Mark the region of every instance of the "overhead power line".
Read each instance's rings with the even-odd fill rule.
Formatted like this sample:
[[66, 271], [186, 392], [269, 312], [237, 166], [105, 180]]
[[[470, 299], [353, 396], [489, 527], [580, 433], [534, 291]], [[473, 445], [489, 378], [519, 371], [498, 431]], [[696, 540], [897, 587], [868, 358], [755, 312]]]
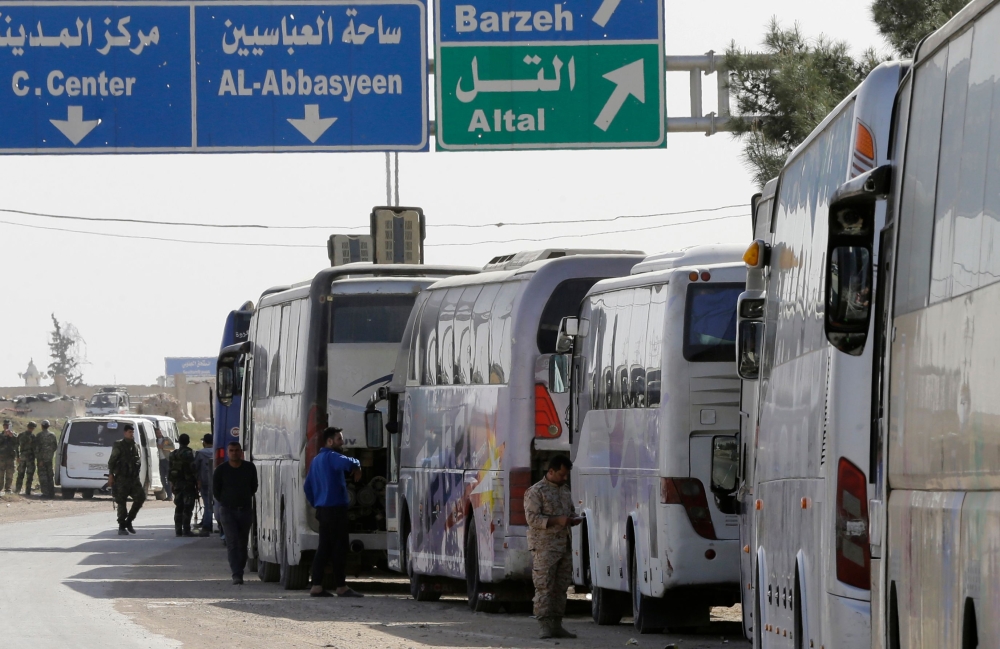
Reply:
[[[178, 227], [192, 227], [235, 230], [240, 229], [271, 230], [309, 230], [313, 229], [334, 230], [370, 230], [370, 225], [350, 226], [341, 226], [332, 224], [295, 226], [291, 225], [241, 224], [226, 224], [152, 220], [114, 217], [94, 217], [56, 214], [8, 208], [0, 208], [0, 212], [33, 217], [99, 223], [115, 223]], [[565, 224], [598, 223], [614, 222], [625, 219], [640, 219], [714, 212], [735, 208], [747, 208], [746, 204], [738, 204], [706, 208], [644, 214], [622, 215], [607, 218], [504, 222], [479, 224], [455, 223], [428, 224], [428, 228], [468, 228], [473, 229]]]

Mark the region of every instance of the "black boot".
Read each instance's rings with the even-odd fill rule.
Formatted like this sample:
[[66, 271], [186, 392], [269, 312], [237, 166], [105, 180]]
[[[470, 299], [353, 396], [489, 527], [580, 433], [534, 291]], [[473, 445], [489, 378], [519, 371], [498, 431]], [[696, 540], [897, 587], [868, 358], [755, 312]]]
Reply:
[[129, 534], [133, 534], [137, 533], [132, 524], [133, 518], [131, 516], [126, 519], [125, 528]]
[[127, 530], [124, 526], [120, 526], [118, 530], [118, 535], [126, 536], [130, 535], [129, 534]]

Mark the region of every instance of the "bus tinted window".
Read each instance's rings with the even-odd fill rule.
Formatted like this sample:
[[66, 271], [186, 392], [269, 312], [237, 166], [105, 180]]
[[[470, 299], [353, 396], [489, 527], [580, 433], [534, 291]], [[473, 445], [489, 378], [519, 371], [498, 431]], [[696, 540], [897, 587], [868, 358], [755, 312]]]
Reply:
[[[124, 437], [122, 430], [123, 424], [116, 422], [105, 422], [81, 421], [73, 423], [69, 435], [68, 444], [80, 446], [88, 446], [109, 447]], [[115, 427], [109, 429], [109, 423]]]
[[547, 354], [556, 353], [556, 343], [559, 325], [562, 318], [577, 315], [582, 301], [586, 294], [598, 280], [598, 278], [577, 278], [563, 281], [554, 290], [544, 308], [541, 316], [537, 336], [537, 344], [540, 353]]
[[454, 383], [466, 385], [471, 383], [473, 351], [473, 333], [472, 318], [475, 303], [482, 289], [482, 286], [471, 286], [464, 289], [455, 315], [455, 350]]
[[519, 283], [513, 282], [503, 284], [494, 302], [491, 317], [491, 343], [489, 383], [494, 384], [505, 384], [509, 379], [511, 364], [511, 344], [514, 334], [512, 316], [514, 302], [519, 291]]
[[446, 292], [440, 309], [438, 334], [439, 348], [438, 385], [448, 385], [459, 382], [454, 377], [455, 355], [455, 345], [454, 324], [456, 312], [463, 288], [452, 288]]
[[733, 362], [735, 358], [736, 316], [736, 307], [738, 296], [744, 289], [743, 285], [735, 284], [711, 284], [699, 285], [693, 284], [688, 288], [685, 318], [685, 330], [683, 354], [686, 360], [693, 362]]
[[401, 295], [369, 295], [358, 295], [335, 296], [332, 309], [330, 342], [335, 344], [340, 343], [399, 343], [402, 339], [406, 324], [416, 296], [411, 294]]
[[[650, 291], [649, 287], [642, 287], [634, 290], [633, 297], [633, 310], [628, 341], [628, 351], [627, 362], [629, 374], [628, 378], [629, 388], [628, 399], [629, 407], [641, 408], [646, 406], [646, 371], [645, 366], [647, 323], [649, 313]], [[626, 396], [623, 392], [623, 402]]]
[[490, 329], [491, 313], [494, 301], [500, 289], [500, 284], [490, 284], [483, 287], [474, 305], [472, 322], [474, 351], [473, 350], [472, 384], [484, 384], [489, 382], [491, 336]]
[[438, 373], [438, 361], [437, 330], [439, 310], [445, 293], [442, 289], [431, 293], [421, 313], [418, 336], [418, 351], [421, 367], [421, 377], [420, 384], [425, 385], [436, 385]]
[[262, 399], [267, 397], [268, 373], [269, 362], [268, 357], [270, 342], [270, 327], [272, 306], [258, 310], [256, 328], [254, 335], [254, 363], [253, 386], [254, 398]]
[[613, 391], [610, 408], [630, 408], [630, 397], [628, 363], [628, 342], [635, 289], [617, 292], [618, 299], [616, 311], [617, 315], [617, 322], [613, 347]]
[[666, 285], [659, 285], [651, 288], [649, 316], [647, 322], [647, 344], [645, 361], [646, 369], [646, 375], [645, 379], [647, 392], [646, 405], [652, 407], [659, 405], [661, 388], [661, 373], [667, 292]]

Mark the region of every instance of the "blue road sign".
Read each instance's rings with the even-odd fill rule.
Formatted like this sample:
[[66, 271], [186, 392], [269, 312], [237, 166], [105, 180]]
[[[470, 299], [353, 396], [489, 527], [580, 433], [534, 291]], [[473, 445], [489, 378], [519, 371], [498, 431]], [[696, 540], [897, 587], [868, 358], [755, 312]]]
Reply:
[[131, 153], [176, 152], [428, 150], [426, 6], [422, 0], [364, 1], [360, 2], [328, 1], [301, 3], [281, 2], [31, 3], [0, 3], [0, 153]]

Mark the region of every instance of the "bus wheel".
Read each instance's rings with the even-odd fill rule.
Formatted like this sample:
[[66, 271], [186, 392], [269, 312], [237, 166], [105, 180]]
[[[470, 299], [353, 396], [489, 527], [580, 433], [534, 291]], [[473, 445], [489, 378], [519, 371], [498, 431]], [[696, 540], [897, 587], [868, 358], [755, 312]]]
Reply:
[[282, 518], [281, 536], [282, 542], [280, 556], [280, 563], [279, 584], [286, 590], [301, 590], [307, 588], [309, 584], [309, 574], [308, 565], [303, 561], [304, 557], [300, 558], [300, 562], [297, 566], [288, 564], [287, 550], [285, 546], [286, 532], [286, 526], [284, 514]]
[[95, 489], [85, 489], [81, 491], [81, 497], [86, 500], [93, 499], [95, 494]]
[[591, 612], [594, 622], [599, 625], [615, 625], [619, 624], [623, 616], [623, 612], [620, 603], [620, 594], [616, 591], [597, 586], [592, 587], [591, 604]]
[[65, 487], [61, 489], [62, 497], [65, 499], [72, 499], [76, 493], [76, 489], [69, 489]]
[[274, 563], [261, 560], [258, 560], [257, 572], [259, 579], [263, 582], [278, 582], [280, 575], [280, 566]]
[[485, 584], [480, 579], [477, 535], [475, 526], [471, 524], [467, 537], [466, 546], [465, 567], [468, 602], [470, 609], [477, 612], [495, 613], [499, 611], [499, 603], [486, 597], [492, 597], [492, 593], [487, 593]]
[[633, 617], [633, 626], [640, 634], [659, 633], [663, 631], [662, 623], [657, 626], [658, 618], [654, 606], [659, 603], [642, 594], [638, 581], [638, 563], [634, 547], [630, 547], [629, 589], [631, 594]]
[[247, 570], [251, 572], [258, 572], [259, 568], [258, 558], [256, 548], [256, 524], [252, 524], [248, 542], [247, 559]]
[[401, 552], [401, 556], [407, 561], [406, 566], [406, 573], [409, 577], [409, 584], [411, 597], [415, 600], [422, 602], [439, 600], [441, 596], [440, 591], [435, 591], [426, 576], [416, 574], [409, 558], [409, 553], [402, 549], [407, 547], [409, 536], [408, 531], [403, 540]]

